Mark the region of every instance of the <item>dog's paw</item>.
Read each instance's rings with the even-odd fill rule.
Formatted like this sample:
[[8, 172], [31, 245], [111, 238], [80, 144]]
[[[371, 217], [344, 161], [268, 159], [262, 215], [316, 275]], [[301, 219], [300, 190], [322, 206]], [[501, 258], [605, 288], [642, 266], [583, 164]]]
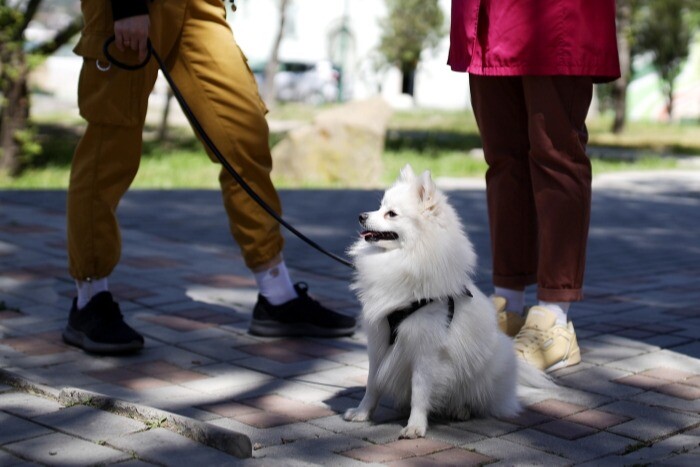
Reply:
[[406, 438], [410, 439], [421, 438], [425, 437], [426, 432], [428, 428], [426, 426], [414, 425], [409, 425], [401, 430], [400, 434], [400, 438], [404, 439]]
[[369, 412], [361, 410], [358, 406], [357, 408], [353, 408], [349, 409], [344, 413], [343, 417], [346, 421], [350, 421], [361, 422], [369, 420], [370, 416]]

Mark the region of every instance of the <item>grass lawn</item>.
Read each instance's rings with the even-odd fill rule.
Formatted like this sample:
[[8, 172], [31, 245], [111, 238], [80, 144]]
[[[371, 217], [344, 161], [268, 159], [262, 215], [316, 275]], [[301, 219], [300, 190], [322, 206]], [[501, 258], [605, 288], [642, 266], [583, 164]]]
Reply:
[[[435, 177], [483, 177], [487, 166], [478, 155], [481, 142], [470, 111], [450, 111], [416, 110], [396, 112], [391, 119], [383, 159], [384, 165], [383, 182], [387, 184], [394, 180], [400, 168], [410, 162], [416, 171], [430, 169]], [[700, 153], [700, 124], [670, 125], [666, 124], [632, 123], [623, 135], [614, 135], [607, 131], [609, 121], [602, 119], [589, 122], [590, 144], [594, 174], [611, 171], [657, 169], [672, 169], [678, 167], [678, 157], [667, 157]], [[137, 188], [218, 188], [218, 165], [211, 163], [188, 128], [174, 128], [167, 143], [158, 143], [148, 136], [154, 132], [147, 130], [140, 170], [133, 186]], [[42, 146], [42, 154], [35, 157], [20, 177], [12, 179], [0, 172], [0, 189], [66, 188], [68, 184], [70, 159], [82, 129], [80, 125], [65, 126], [49, 121], [37, 123], [39, 141]], [[308, 121], [314, 116], [315, 109], [296, 105], [278, 107], [270, 114], [269, 119]], [[273, 146], [282, 135], [274, 134], [270, 137]], [[292, 187], [279, 180], [275, 180], [278, 187]], [[613, 157], [600, 158], [596, 155], [611, 153]]]

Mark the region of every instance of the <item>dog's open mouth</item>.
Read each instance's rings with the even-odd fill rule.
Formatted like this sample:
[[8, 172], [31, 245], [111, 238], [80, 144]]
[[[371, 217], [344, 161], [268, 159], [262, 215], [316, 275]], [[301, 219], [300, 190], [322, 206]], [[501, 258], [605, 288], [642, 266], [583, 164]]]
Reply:
[[372, 231], [366, 230], [361, 232], [361, 236], [365, 241], [370, 242], [376, 242], [384, 240], [395, 240], [399, 238], [398, 234], [394, 232], [390, 231], [381, 232], [379, 231]]

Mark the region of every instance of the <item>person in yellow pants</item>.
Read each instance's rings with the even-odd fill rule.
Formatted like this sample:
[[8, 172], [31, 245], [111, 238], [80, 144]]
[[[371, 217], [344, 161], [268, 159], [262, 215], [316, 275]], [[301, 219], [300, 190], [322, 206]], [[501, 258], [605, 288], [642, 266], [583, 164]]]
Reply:
[[[81, 2], [85, 28], [74, 51], [84, 59], [79, 82], [78, 102], [81, 114], [89, 123], [74, 153], [67, 202], [68, 250], [70, 273], [76, 282], [77, 292], [63, 336], [66, 342], [93, 353], [115, 353], [137, 351], [143, 347], [143, 337], [125, 322], [118, 305], [109, 291], [108, 278], [120, 259], [121, 241], [116, 211], [119, 202], [137, 173], [142, 150], [142, 135], [148, 99], [158, 73], [157, 63], [153, 59], [143, 68], [133, 71], [123, 70], [109, 63], [103, 54], [103, 45], [110, 36], [115, 35], [113, 55], [121, 61], [134, 63], [145, 58], [148, 38], [164, 61], [176, 83], [204, 129], [227, 160], [261, 197], [279, 213], [282, 207], [270, 177], [271, 163], [265, 105], [260, 98], [255, 80], [226, 20], [226, 9], [222, 0], [97, 0]], [[341, 336], [353, 334], [355, 319], [330, 310], [308, 296], [306, 284], [293, 284], [282, 257], [283, 240], [278, 223], [248, 196], [223, 167], [219, 179], [231, 232], [256, 280], [260, 291], [249, 330], [254, 334], [266, 336]]]

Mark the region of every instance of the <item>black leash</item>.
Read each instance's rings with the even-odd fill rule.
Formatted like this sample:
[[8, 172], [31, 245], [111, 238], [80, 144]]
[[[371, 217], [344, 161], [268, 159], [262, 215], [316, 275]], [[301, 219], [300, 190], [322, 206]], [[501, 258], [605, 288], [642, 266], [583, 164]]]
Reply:
[[149, 39], [147, 43], [147, 56], [143, 62], [135, 65], [127, 64], [117, 60], [109, 53], [109, 47], [115, 40], [115, 36], [111, 36], [105, 42], [103, 49], [104, 54], [109, 62], [120, 68], [131, 71], [144, 67], [149, 61], [151, 56], [155, 58], [173, 93], [192, 126], [219, 161], [250, 197], [278, 222], [293, 234], [313, 248], [347, 267], [354, 268], [351, 262], [328, 251], [299, 231], [283, 219], [252, 189], [224, 157], [205, 131], [182, 95], [179, 89], [173, 80], [161, 58], [152, 46]]

